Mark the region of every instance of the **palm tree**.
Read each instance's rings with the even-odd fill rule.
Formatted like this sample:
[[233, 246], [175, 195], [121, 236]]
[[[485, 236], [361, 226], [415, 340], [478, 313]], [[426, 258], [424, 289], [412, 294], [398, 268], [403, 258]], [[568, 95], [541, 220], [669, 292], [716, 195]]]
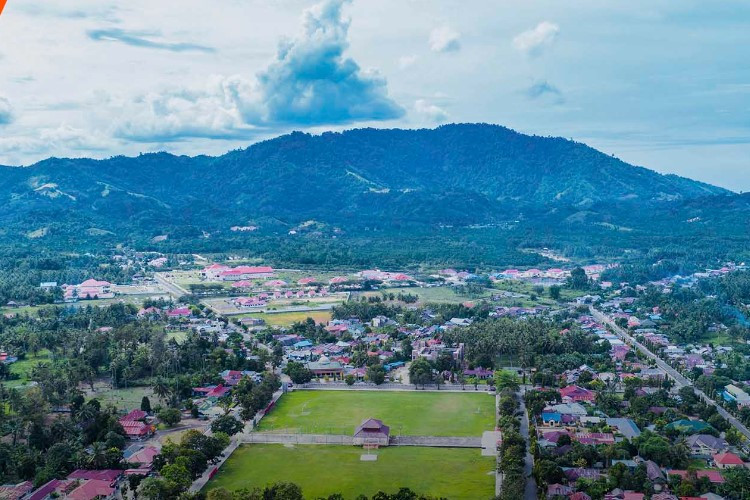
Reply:
[[154, 392], [162, 401], [166, 402], [167, 398], [171, 391], [169, 386], [163, 378], [158, 378], [155, 383], [153, 387]]
[[92, 443], [91, 450], [91, 454], [89, 460], [89, 466], [95, 469], [100, 469], [106, 466], [107, 462], [107, 458], [106, 454], [107, 450], [105, 444], [99, 441]]

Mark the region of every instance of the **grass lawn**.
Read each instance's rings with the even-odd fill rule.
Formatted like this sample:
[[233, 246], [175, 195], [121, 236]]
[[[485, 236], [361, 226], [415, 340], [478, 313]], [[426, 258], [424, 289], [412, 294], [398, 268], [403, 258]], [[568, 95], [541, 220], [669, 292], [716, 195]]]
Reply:
[[50, 352], [47, 350], [40, 350], [37, 355], [35, 355], [28, 353], [25, 358], [10, 365], [10, 373], [20, 376], [18, 379], [10, 380], [5, 383], [7, 387], [12, 388], [20, 387], [30, 382], [30, 378], [32, 370], [38, 363], [50, 361]]
[[307, 433], [352, 434], [357, 426], [367, 418], [378, 418], [391, 427], [392, 434], [422, 436], [481, 436], [482, 432], [494, 429], [495, 398], [484, 393], [454, 393], [392, 391], [317, 391], [299, 390], [283, 396], [272, 411], [262, 419], [259, 431], [283, 431]]
[[445, 286], [443, 287], [422, 288], [420, 287], [408, 287], [386, 288], [380, 290], [364, 292], [362, 295], [369, 297], [382, 297], [382, 293], [392, 293], [398, 296], [398, 294], [409, 295], [416, 295], [419, 297], [418, 302], [421, 304], [434, 303], [445, 303], [456, 304], [466, 302], [478, 301], [484, 299], [488, 299], [491, 295], [491, 289], [486, 289], [479, 295], [470, 295], [457, 294], [452, 287]]
[[95, 385], [96, 391], [92, 393], [87, 386], [86, 395], [87, 399], [98, 399], [103, 406], [112, 404], [120, 410], [128, 411], [140, 408], [141, 402], [143, 396], [148, 396], [153, 407], [160, 402], [154, 394], [151, 387], [132, 387], [128, 388], [112, 389], [105, 385], [97, 383]]
[[407, 447], [392, 447], [366, 452], [378, 455], [376, 461], [361, 461], [362, 448], [346, 446], [306, 445], [295, 446], [252, 444], [239, 447], [207, 485], [206, 491], [220, 486], [231, 490], [264, 486], [269, 483], [284, 481], [294, 482], [301, 487], [306, 498], [326, 497], [334, 493], [340, 493], [347, 499], [353, 499], [362, 494], [371, 497], [380, 490], [395, 493], [400, 487], [408, 487], [420, 494], [458, 499], [480, 500], [494, 498], [494, 457], [482, 457], [479, 449], [458, 449]]

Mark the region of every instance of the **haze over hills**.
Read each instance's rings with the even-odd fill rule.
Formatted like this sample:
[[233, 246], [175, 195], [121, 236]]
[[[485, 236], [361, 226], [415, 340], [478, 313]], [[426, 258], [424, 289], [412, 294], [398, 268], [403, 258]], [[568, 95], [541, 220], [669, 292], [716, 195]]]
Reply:
[[154, 236], [167, 235], [172, 240], [235, 238], [230, 226], [258, 225], [258, 234], [286, 234], [306, 221], [317, 221], [302, 227], [315, 229], [316, 235], [355, 234], [362, 230], [429, 232], [439, 227], [485, 226], [515, 229], [514, 238], [520, 233], [545, 234], [540, 243], [586, 243], [586, 238], [600, 238], [608, 233], [662, 236], [696, 235], [720, 219], [727, 235], [744, 225], [743, 213], [750, 213], [747, 198], [707, 184], [630, 165], [587, 146], [564, 139], [524, 135], [497, 125], [463, 124], [418, 130], [363, 129], [317, 135], [293, 133], [217, 157], [184, 157], [162, 153], [102, 160], [52, 158], [28, 167], [3, 167], [0, 173], [0, 202], [5, 208], [0, 217], [5, 238], [23, 238], [39, 245], [72, 238], [79, 242], [149, 242]]

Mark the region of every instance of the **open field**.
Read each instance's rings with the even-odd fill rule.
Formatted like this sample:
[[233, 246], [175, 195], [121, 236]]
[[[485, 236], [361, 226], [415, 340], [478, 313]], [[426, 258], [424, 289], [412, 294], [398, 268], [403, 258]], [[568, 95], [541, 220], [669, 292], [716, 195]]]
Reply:
[[[279, 279], [288, 283], [291, 288], [298, 287], [297, 281], [303, 278], [314, 278], [316, 282], [327, 284], [330, 279], [337, 276], [350, 276], [350, 274], [344, 271], [314, 271], [292, 270], [275, 270], [273, 278], [264, 278], [253, 280], [260, 288], [266, 281]], [[231, 289], [231, 282], [223, 281], [205, 281], [201, 279], [199, 270], [191, 270], [189, 271], [170, 271], [166, 273], [171, 281], [178, 285], [186, 288], [193, 284], [201, 284], [222, 285], [224, 288]], [[231, 262], [230, 266], [247, 265], [258, 265], [257, 263], [251, 264], [240, 262]]]
[[444, 286], [440, 287], [423, 288], [419, 287], [405, 287], [387, 288], [375, 291], [364, 292], [362, 295], [370, 297], [371, 296], [381, 297], [383, 293], [392, 293], [396, 295], [400, 293], [404, 295], [418, 295], [420, 304], [431, 303], [461, 303], [469, 301], [473, 301], [490, 298], [491, 290], [487, 288], [482, 294], [470, 296], [456, 293], [452, 287]]
[[50, 352], [47, 350], [40, 350], [36, 356], [30, 353], [26, 355], [25, 359], [16, 362], [10, 365], [10, 370], [11, 374], [18, 375], [19, 378], [5, 382], [5, 385], [10, 388], [16, 388], [25, 385], [31, 381], [30, 378], [32, 370], [38, 363], [50, 361]]
[[369, 497], [382, 490], [393, 493], [401, 487], [408, 487], [421, 494], [458, 499], [480, 500], [494, 498], [494, 457], [481, 457], [479, 450], [411, 447], [392, 447], [366, 452], [378, 455], [376, 461], [361, 461], [363, 450], [357, 447], [343, 446], [305, 445], [293, 447], [254, 444], [239, 447], [208, 484], [206, 490], [219, 487], [230, 489], [261, 487], [269, 483], [284, 481], [294, 482], [301, 487], [306, 498], [319, 498], [340, 492], [347, 499], [352, 499], [363, 493]]
[[95, 390], [93, 393], [88, 386], [85, 387], [86, 399], [98, 399], [103, 406], [109, 405], [113, 405], [120, 410], [129, 411], [133, 409], [140, 408], [141, 401], [143, 396], [149, 396], [152, 406], [154, 406], [160, 403], [159, 399], [154, 395], [151, 387], [135, 387], [115, 389], [110, 388], [109, 384], [104, 382], [97, 382], [94, 384]]
[[380, 419], [391, 428], [392, 435], [437, 436], [481, 436], [482, 432], [494, 429], [495, 398], [483, 393], [455, 393], [388, 391], [317, 391], [299, 390], [283, 396], [272, 411], [263, 418], [259, 431], [276, 431], [333, 434], [352, 434], [357, 426], [364, 420], [371, 417]]
[[96, 307], [104, 307], [119, 303], [131, 304], [140, 307], [147, 298], [156, 299], [160, 298], [169, 299], [169, 296], [160, 292], [155, 293], [118, 295], [113, 298], [104, 299], [82, 300], [70, 303], [48, 304], [33, 306], [24, 306], [13, 308], [6, 307], [0, 308], [0, 314], [16, 314], [21, 315], [28, 314], [35, 317], [37, 311], [47, 308], [59, 307], [63, 308]]
[[279, 314], [284, 312], [297, 313], [305, 312], [307, 310], [326, 310], [331, 308], [344, 302], [349, 295], [345, 293], [339, 293], [323, 297], [303, 298], [285, 299], [287, 298], [271, 299], [265, 307], [255, 309], [238, 307], [227, 297], [215, 297], [202, 299], [202, 303], [213, 310], [222, 315], [235, 315], [250, 314], [256, 312], [272, 312], [279, 311]]
[[263, 319], [270, 326], [291, 326], [293, 323], [305, 321], [309, 317], [313, 319], [316, 323], [326, 324], [331, 318], [331, 311], [292, 311], [294, 312], [245, 314], [240, 317], [254, 317]]

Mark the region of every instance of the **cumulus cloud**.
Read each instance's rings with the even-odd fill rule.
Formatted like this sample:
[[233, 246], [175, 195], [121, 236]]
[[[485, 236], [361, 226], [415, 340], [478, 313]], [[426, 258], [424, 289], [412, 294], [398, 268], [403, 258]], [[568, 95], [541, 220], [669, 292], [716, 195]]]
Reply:
[[429, 44], [432, 51], [441, 53], [457, 51], [460, 49], [460, 34], [448, 26], [444, 26], [433, 29], [429, 38]]
[[513, 46], [521, 52], [529, 56], [538, 56], [553, 44], [557, 38], [559, 33], [559, 26], [553, 23], [544, 20], [532, 29], [523, 32], [513, 38]]
[[448, 119], [449, 115], [444, 109], [423, 99], [415, 100], [414, 109], [417, 114], [432, 122], [442, 122]]
[[564, 101], [563, 95], [559, 88], [545, 80], [541, 81], [538, 81], [534, 83], [526, 89], [526, 94], [528, 98], [533, 100], [537, 99], [546, 98], [552, 99], [555, 103], [560, 103]]
[[251, 118], [253, 112], [247, 108], [246, 96], [251, 96], [254, 92], [247, 82], [238, 77], [227, 77], [215, 76], [202, 88], [176, 88], [145, 95], [127, 107], [125, 116], [115, 127], [114, 134], [119, 137], [142, 142], [167, 142], [196, 137], [223, 139], [247, 138], [253, 135], [255, 128], [247, 123], [246, 118]]
[[88, 154], [92, 151], [102, 151], [109, 150], [113, 144], [112, 140], [97, 132], [93, 132], [73, 127], [67, 124], [63, 124], [56, 128], [47, 128], [39, 130], [34, 136], [0, 136], [0, 150], [5, 155], [11, 155], [15, 153], [23, 155], [54, 155], [58, 156]]
[[342, 8], [352, 0], [327, 0], [305, 11], [302, 33], [294, 39], [282, 41], [274, 60], [251, 81], [236, 77], [215, 77], [202, 89], [181, 88], [145, 96], [137, 102], [125, 121], [117, 126], [117, 135], [134, 140], [147, 141], [178, 140], [183, 137], [234, 138], [250, 136], [259, 129], [290, 125], [314, 126], [400, 118], [406, 111], [388, 96], [386, 80], [373, 71], [363, 71], [354, 60], [344, 55], [349, 46], [348, 37], [349, 21], [343, 17]]
[[186, 52], [191, 51], [198, 52], [211, 53], [215, 52], [215, 48], [197, 44], [185, 42], [172, 42], [161, 40], [159, 32], [126, 30], [115, 28], [91, 30], [86, 33], [90, 39], [96, 41], [106, 41], [117, 42], [136, 47], [159, 49], [175, 52]]
[[0, 125], [4, 125], [10, 123], [13, 119], [13, 110], [9, 100], [1, 96], [0, 97]]

